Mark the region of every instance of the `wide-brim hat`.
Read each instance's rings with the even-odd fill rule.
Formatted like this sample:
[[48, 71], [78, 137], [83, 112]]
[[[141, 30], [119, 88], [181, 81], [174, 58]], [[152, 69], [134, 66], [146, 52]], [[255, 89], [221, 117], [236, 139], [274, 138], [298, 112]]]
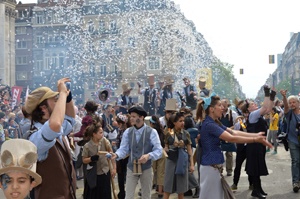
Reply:
[[124, 83], [123, 82], [122, 87], [123, 92], [131, 91], [132, 89], [129, 85], [129, 83]]
[[40, 87], [36, 89], [29, 94], [25, 103], [25, 111], [30, 114], [37, 108], [40, 103], [47, 99], [57, 96], [59, 93], [60, 92], [55, 92], [50, 89], [51, 88], [45, 87]]
[[42, 179], [40, 175], [36, 173], [37, 158], [38, 158], [36, 146], [31, 142], [29, 140], [21, 139], [12, 139], [6, 141], [2, 144], [1, 151], [1, 156], [0, 161], [1, 159], [0, 170], [0, 175], [10, 173], [8, 172], [17, 171], [22, 172], [27, 174], [34, 178], [35, 183], [36, 181], [36, 186], [42, 183]]
[[165, 76], [164, 79], [165, 85], [172, 85], [174, 82], [173, 78], [171, 77], [173, 76]]
[[134, 113], [136, 113], [141, 116], [144, 116], [144, 118], [148, 115], [146, 111], [144, 110], [145, 109], [139, 106], [135, 106], [131, 108], [128, 110], [128, 112], [129, 114]]
[[164, 112], [165, 111], [172, 111], [176, 112], [177, 110], [177, 100], [173, 98], [169, 99], [166, 99], [166, 104]]

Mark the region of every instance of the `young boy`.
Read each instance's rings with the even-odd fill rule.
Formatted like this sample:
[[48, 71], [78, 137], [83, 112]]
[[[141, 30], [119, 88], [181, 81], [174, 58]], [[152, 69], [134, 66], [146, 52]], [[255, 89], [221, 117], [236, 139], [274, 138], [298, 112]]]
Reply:
[[42, 181], [41, 176], [36, 173], [37, 151], [35, 145], [31, 142], [27, 140], [23, 139], [10, 139], [12, 140], [5, 141], [2, 146], [1, 153], [0, 178], [0, 187], [3, 191], [6, 198], [9, 199], [24, 199], [28, 197], [29, 193], [34, 187], [39, 185]]

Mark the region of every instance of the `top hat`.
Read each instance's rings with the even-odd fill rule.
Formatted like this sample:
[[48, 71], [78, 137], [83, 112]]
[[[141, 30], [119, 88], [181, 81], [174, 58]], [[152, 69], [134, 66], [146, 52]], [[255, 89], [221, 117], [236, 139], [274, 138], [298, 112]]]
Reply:
[[36, 173], [36, 167], [38, 155], [37, 154], [37, 149], [35, 145], [31, 142], [27, 140], [23, 139], [12, 139], [4, 142], [1, 148], [1, 158], [0, 171], [0, 175], [5, 174], [9, 172], [14, 171], [25, 173], [29, 175], [33, 178], [36, 183], [36, 186], [42, 183], [42, 179], [40, 175]]
[[148, 85], [154, 85], [155, 84], [154, 81], [154, 74], [148, 74], [147, 78], [148, 76]]
[[170, 99], [166, 99], [166, 102], [165, 111], [177, 111], [177, 104], [175, 103], [177, 103], [176, 99], [172, 98]]
[[123, 82], [122, 87], [123, 92], [131, 91], [132, 89], [133, 88], [129, 87], [129, 83], [124, 83]]
[[202, 75], [199, 79], [199, 86], [202, 88], [204, 88], [206, 84], [206, 80], [208, 80], [204, 77]]

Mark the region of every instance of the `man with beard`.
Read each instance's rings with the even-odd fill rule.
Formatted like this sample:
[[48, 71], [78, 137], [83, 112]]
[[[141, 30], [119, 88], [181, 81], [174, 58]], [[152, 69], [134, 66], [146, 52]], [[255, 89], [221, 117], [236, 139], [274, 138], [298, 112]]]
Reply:
[[37, 173], [43, 178], [43, 183], [35, 188], [34, 192], [35, 198], [49, 198], [56, 199], [61, 198], [76, 199], [76, 177], [72, 161], [69, 144], [68, 145], [66, 137], [72, 130], [72, 128], [75, 123], [75, 111], [71, 91], [66, 88], [66, 83], [71, 81], [69, 78], [63, 78], [57, 81], [57, 92], [52, 91], [49, 87], [39, 87], [30, 93], [25, 103], [25, 111], [31, 115], [31, 133], [27, 134], [27, 138], [36, 145], [38, 154]]
[[[130, 199], [134, 198], [135, 190], [139, 180], [141, 185], [141, 193], [144, 199], [151, 199], [152, 178], [153, 180], [152, 167], [152, 161], [161, 158], [162, 154], [162, 149], [160, 141], [158, 134], [155, 129], [150, 127], [145, 124], [144, 119], [147, 115], [147, 112], [141, 107], [136, 106], [129, 109], [130, 119], [132, 126], [125, 131], [122, 138], [120, 148], [114, 153], [112, 153], [112, 159], [116, 159], [119, 160], [125, 158], [129, 154], [129, 158], [127, 167], [126, 186], [126, 199]], [[142, 170], [140, 172], [139, 166]]]

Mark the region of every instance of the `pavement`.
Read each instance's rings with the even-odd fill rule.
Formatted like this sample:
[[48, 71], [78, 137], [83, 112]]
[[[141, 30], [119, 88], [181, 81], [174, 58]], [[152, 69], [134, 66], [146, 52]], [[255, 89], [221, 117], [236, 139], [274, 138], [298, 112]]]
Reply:
[[[278, 152], [275, 156], [271, 153], [267, 153], [266, 158], [269, 174], [270, 175], [261, 177], [262, 181], [262, 186], [264, 191], [268, 193], [268, 199], [300, 199], [300, 192], [295, 194], [292, 190], [291, 173], [291, 161], [289, 152], [285, 151], [282, 144], [278, 148]], [[244, 170], [244, 164], [241, 173], [240, 181], [238, 185], [238, 189], [235, 192], [236, 199], [248, 199], [252, 198], [254, 199], [251, 195], [251, 190], [248, 189], [249, 187], [247, 175]], [[78, 199], [82, 199], [83, 187], [83, 180], [77, 181], [78, 185], [78, 190], [77, 188], [76, 194]], [[233, 181], [233, 176], [225, 176], [225, 178], [230, 186]], [[151, 199], [156, 199], [157, 195], [153, 189]], [[177, 198], [177, 194], [172, 194], [169, 199], [173, 199]], [[139, 199], [138, 192], [138, 187], [136, 190], [135, 199]], [[0, 192], [0, 199], [4, 199], [4, 196], [1, 190]], [[117, 186], [117, 180], [115, 179], [116, 188]], [[183, 198], [192, 198], [191, 196]], [[194, 176], [197, 176], [196, 171]], [[226, 173], [223, 174], [226, 175]]]

